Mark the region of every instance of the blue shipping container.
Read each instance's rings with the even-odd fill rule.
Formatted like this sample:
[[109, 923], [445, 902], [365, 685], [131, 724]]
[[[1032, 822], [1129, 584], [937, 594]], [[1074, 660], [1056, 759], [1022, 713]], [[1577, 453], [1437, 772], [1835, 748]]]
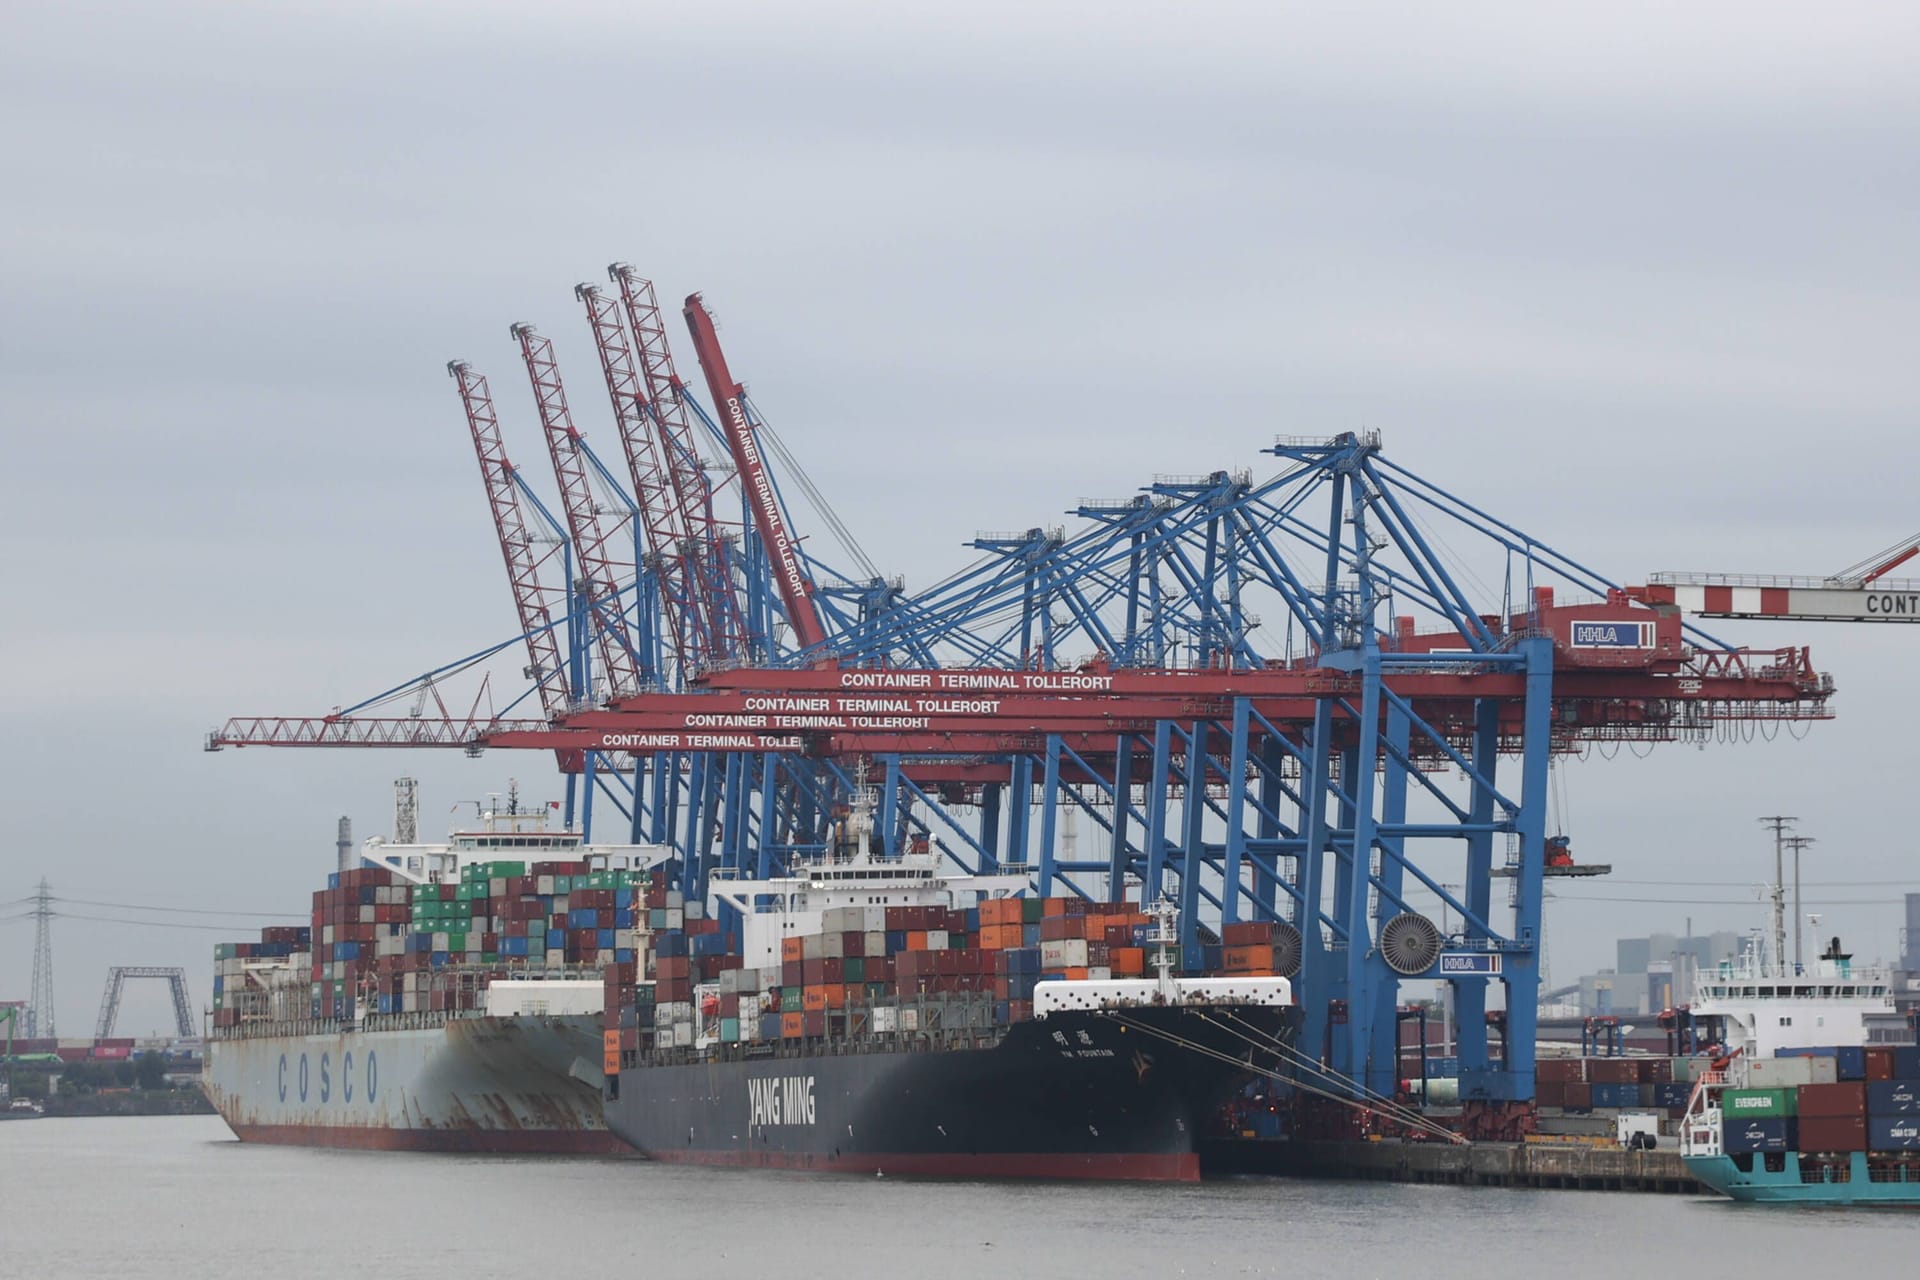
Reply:
[[1746, 1119], [1725, 1123], [1723, 1135], [1723, 1150], [1729, 1154], [1788, 1151], [1795, 1147], [1796, 1127], [1793, 1119], [1783, 1118]]
[[1684, 1108], [1688, 1104], [1692, 1087], [1690, 1083], [1676, 1082], [1661, 1082], [1652, 1085], [1655, 1095], [1654, 1106], [1666, 1109]]
[[565, 944], [565, 931], [560, 929], [550, 929], [546, 931], [545, 942], [545, 949], [556, 950], [564, 948]]
[[1836, 1054], [1837, 1079], [1842, 1082], [1857, 1082], [1866, 1080], [1865, 1050], [1864, 1046], [1842, 1046], [1837, 1049]]
[[1592, 1105], [1597, 1108], [1633, 1108], [1641, 1105], [1639, 1085], [1622, 1083], [1595, 1083], [1590, 1086]]
[[1868, 1082], [1867, 1088], [1867, 1111], [1870, 1116], [1897, 1116], [1920, 1115], [1920, 1081], [1906, 1080]]
[[590, 908], [571, 909], [568, 915], [568, 928], [575, 930], [596, 929], [600, 927], [599, 911]]
[[1868, 1144], [1870, 1150], [1878, 1152], [1920, 1151], [1920, 1116], [1870, 1116], [1868, 1120]]
[[1832, 1058], [1837, 1057], [1839, 1051], [1837, 1047], [1831, 1046], [1820, 1046], [1818, 1047], [1797, 1047], [1780, 1049], [1776, 1052], [1775, 1057], [1799, 1057]]
[[1896, 1046], [1893, 1050], [1893, 1069], [1896, 1078], [1909, 1080], [1920, 1079], [1920, 1046]]
[[634, 927], [634, 912], [630, 909], [615, 909], [613, 927], [619, 929], [629, 929]]

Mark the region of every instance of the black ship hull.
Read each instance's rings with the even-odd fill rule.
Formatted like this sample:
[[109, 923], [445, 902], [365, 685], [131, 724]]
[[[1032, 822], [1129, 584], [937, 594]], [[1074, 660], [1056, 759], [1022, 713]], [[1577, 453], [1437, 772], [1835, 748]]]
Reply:
[[1291, 1045], [1300, 1013], [1295, 1007], [1237, 1006], [1230, 1009], [1129, 1008], [1116, 1015], [1093, 1011], [1062, 1012], [1006, 1028], [991, 1045], [892, 1044], [881, 1041], [783, 1041], [760, 1047], [761, 1055], [639, 1065], [621, 1071], [604, 1107], [609, 1129], [648, 1157], [671, 1162], [880, 1174], [1189, 1181], [1199, 1178], [1198, 1137], [1209, 1118], [1255, 1071], [1281, 1068], [1279, 1045]]

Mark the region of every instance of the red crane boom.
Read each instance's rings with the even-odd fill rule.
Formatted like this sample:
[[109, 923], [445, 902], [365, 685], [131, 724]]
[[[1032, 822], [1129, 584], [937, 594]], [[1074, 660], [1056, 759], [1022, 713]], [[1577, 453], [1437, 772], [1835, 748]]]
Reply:
[[689, 665], [695, 670], [714, 660], [738, 656], [745, 648], [746, 625], [728, 564], [728, 535], [714, 511], [713, 487], [699, 455], [683, 397], [684, 386], [673, 364], [664, 321], [653, 282], [637, 275], [630, 266], [618, 263], [609, 266], [609, 276], [619, 287], [628, 327], [638, 353], [646, 391], [648, 415], [659, 432], [660, 452], [680, 521], [690, 538], [684, 557], [692, 619], [697, 625], [690, 639]]
[[800, 648], [811, 648], [825, 643], [826, 635], [813, 599], [814, 586], [802, 563], [797, 545], [786, 527], [773, 488], [772, 476], [762, 457], [744, 406], [744, 390], [729, 372], [712, 319], [698, 293], [687, 297], [683, 312], [753, 515], [757, 531], [767, 552], [783, 607]]
[[541, 583], [540, 567], [545, 557], [535, 555], [513, 479], [514, 469], [506, 457], [487, 380], [463, 361], [452, 361], [447, 367], [459, 388], [496, 527], [530, 661], [526, 676], [536, 683], [548, 719], [557, 718], [567, 712], [572, 696], [554, 628], [556, 619], [547, 599], [552, 591]]
[[573, 425], [551, 342], [525, 323], [513, 325], [509, 331], [518, 340], [535, 397], [560, 493], [574, 551], [576, 576], [586, 597], [586, 607], [593, 620], [596, 645], [609, 686], [609, 697], [639, 690], [641, 680], [621, 606], [618, 583], [620, 566], [609, 554], [609, 534], [599, 518], [578, 430]]

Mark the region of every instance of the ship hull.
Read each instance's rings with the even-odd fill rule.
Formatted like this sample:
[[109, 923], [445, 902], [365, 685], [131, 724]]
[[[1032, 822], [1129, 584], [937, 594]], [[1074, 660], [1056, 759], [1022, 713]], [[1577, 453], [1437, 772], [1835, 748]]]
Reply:
[[1129, 1009], [1121, 1019], [1094, 1012], [1066, 1012], [1012, 1026], [993, 1047], [919, 1048], [849, 1044], [822, 1049], [805, 1041], [777, 1042], [764, 1056], [628, 1068], [605, 1106], [611, 1129], [649, 1158], [668, 1162], [842, 1172], [972, 1177], [1192, 1181], [1201, 1173], [1195, 1144], [1208, 1118], [1254, 1071], [1279, 1065], [1274, 1043], [1290, 1043], [1299, 1012], [1290, 1006], [1233, 1009], [1232, 1023], [1175, 1008]]
[[1920, 1167], [1908, 1168], [1906, 1181], [1876, 1180], [1865, 1154], [1850, 1153], [1845, 1180], [1804, 1181], [1797, 1152], [1783, 1153], [1783, 1169], [1770, 1172], [1759, 1166], [1744, 1171], [1728, 1156], [1685, 1156], [1686, 1167], [1705, 1185], [1741, 1202], [1845, 1205], [1920, 1206]]
[[211, 1041], [202, 1087], [231, 1129], [242, 1141], [361, 1149], [556, 1154], [632, 1154], [607, 1128], [600, 1103], [601, 1020], [595, 1015], [464, 1018], [426, 1027], [296, 1035], [259, 1035]]

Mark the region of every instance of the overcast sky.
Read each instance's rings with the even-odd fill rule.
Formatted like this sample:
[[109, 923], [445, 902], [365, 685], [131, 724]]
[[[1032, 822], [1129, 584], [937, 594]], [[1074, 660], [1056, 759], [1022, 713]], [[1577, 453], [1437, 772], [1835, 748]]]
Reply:
[[[1156, 474], [1254, 468], [1273, 435], [1377, 428], [1390, 456], [1624, 582], [1664, 569], [1827, 574], [1920, 527], [1913, 306], [1920, 287], [1918, 11], [1911, 4], [1295, 5], [192, 4], [16, 6], [0, 56], [0, 413], [10, 506], [0, 530], [0, 766], [13, 814], [0, 853], [0, 901], [47, 877], [73, 898], [298, 914], [331, 861], [335, 817], [384, 833], [392, 776], [420, 776], [427, 834], [455, 803], [505, 786], [560, 793], [540, 757], [199, 751], [201, 735], [231, 714], [324, 712], [513, 632], [512, 610], [445, 361], [463, 356], [494, 375], [512, 454], [532, 465], [541, 446], [506, 325], [530, 319], [556, 340], [588, 433], [612, 445], [571, 286], [626, 258], [675, 297], [705, 289], [737, 370], [882, 569], [923, 585], [961, 563], [973, 532], [1054, 522], [1080, 496], [1125, 496]], [[1796, 741], [1688, 748], [1570, 766], [1565, 823], [1583, 857], [1614, 864], [1617, 881], [1562, 893], [1647, 900], [1552, 905], [1548, 956], [1558, 981], [1612, 961], [1612, 938], [1657, 929], [1746, 927], [1770, 859], [1756, 816], [1786, 811], [1817, 839], [1807, 874], [1829, 917], [1868, 956], [1894, 953], [1901, 887], [1920, 888], [1909, 807], [1920, 631], [1726, 623], [1731, 640], [1808, 644], [1840, 683], [1839, 719]], [[109, 964], [185, 964], [202, 1005], [214, 933], [73, 921], [55, 926], [60, 1031], [88, 1034]], [[0, 921], [0, 999], [27, 995], [31, 926]], [[124, 1031], [160, 1026], [163, 1002], [130, 996]]]

